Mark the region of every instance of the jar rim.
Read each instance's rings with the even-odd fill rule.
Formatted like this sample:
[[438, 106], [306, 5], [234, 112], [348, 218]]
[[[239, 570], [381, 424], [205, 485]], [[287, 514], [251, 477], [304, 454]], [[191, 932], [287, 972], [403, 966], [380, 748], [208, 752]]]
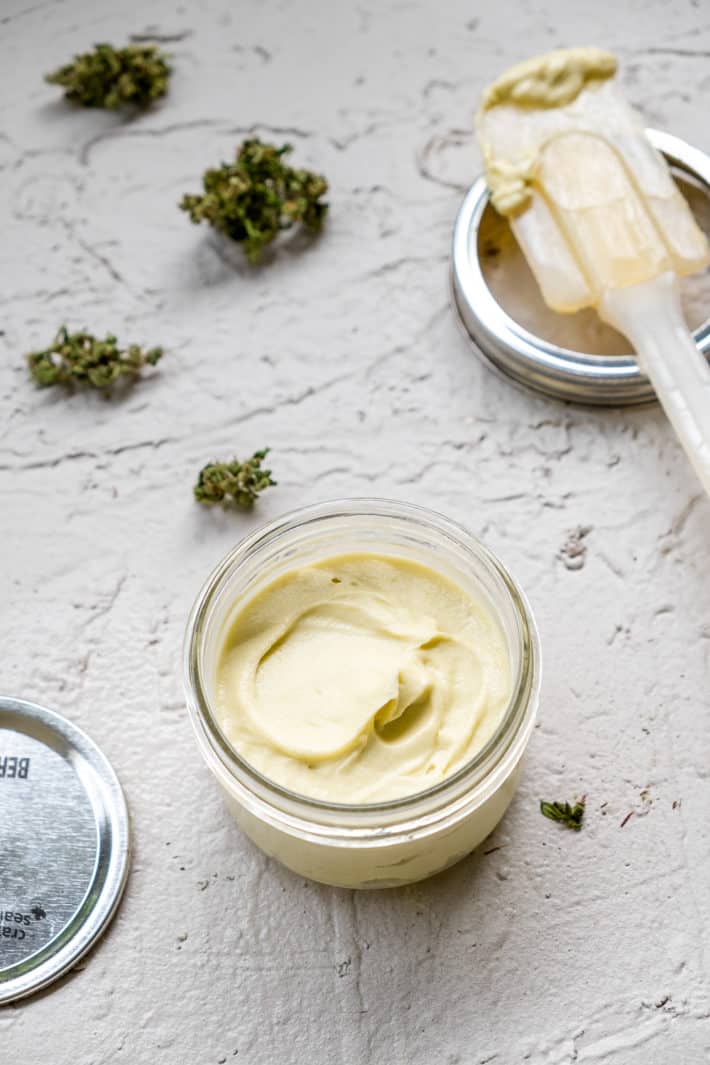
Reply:
[[[183, 681], [190, 718], [202, 754], [217, 777], [227, 775], [231, 783], [244, 787], [258, 800], [289, 818], [295, 807], [297, 819], [304, 817], [311, 828], [319, 816], [339, 814], [350, 818], [365, 817], [364, 825], [375, 815], [415, 814], [417, 807], [429, 807], [433, 799], [438, 809], [487, 782], [521, 735], [526, 744], [537, 701], [541, 671], [539, 638], [531, 608], [520, 586], [500, 560], [465, 527], [435, 511], [415, 504], [375, 497], [348, 497], [312, 504], [286, 513], [241, 539], [212, 571], [198, 594], [188, 618], [183, 650]], [[325, 800], [293, 791], [263, 774], [239, 754], [218, 723], [205, 691], [200, 653], [208, 614], [226, 579], [249, 558], [287, 532], [334, 518], [363, 517], [403, 520], [439, 533], [453, 546], [473, 554], [502, 584], [514, 609], [520, 636], [519, 664], [511, 695], [498, 727], [485, 745], [456, 771], [433, 786], [391, 800], [352, 804]]]

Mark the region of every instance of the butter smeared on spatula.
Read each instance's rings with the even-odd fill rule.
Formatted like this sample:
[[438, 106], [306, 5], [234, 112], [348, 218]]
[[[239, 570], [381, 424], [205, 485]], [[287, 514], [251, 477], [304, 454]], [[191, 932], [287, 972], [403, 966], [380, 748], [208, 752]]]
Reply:
[[704, 269], [710, 259], [708, 244], [671, 176], [665, 161], [646, 138], [639, 118], [627, 103], [615, 81], [616, 61], [612, 55], [593, 47], [555, 51], [512, 67], [485, 91], [476, 123], [493, 204], [508, 219], [548, 305], [558, 312], [572, 312], [589, 305], [629, 338], [706, 490], [710, 493], [710, 369], [695, 345], [683, 319], [677, 292], [677, 277]]

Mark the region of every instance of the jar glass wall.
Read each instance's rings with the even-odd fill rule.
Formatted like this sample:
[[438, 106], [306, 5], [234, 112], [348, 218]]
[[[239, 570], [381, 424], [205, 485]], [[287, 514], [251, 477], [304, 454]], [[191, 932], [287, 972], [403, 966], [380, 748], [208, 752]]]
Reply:
[[[355, 499], [320, 504], [289, 514], [241, 541], [206, 581], [191, 613], [185, 640], [185, 689], [191, 718], [201, 754], [220, 784], [228, 806], [241, 828], [261, 849], [301, 875], [338, 886], [366, 888], [400, 885], [434, 874], [470, 852], [495, 828], [515, 792], [520, 762], [532, 730], [538, 702], [540, 675], [540, 648], [534, 621], [523, 593], [500, 562], [466, 530], [436, 513], [411, 505], [381, 500]], [[488, 743], [467, 763], [432, 788], [391, 801], [356, 805], [326, 802], [296, 794], [261, 775], [243, 759], [225, 737], [215, 715], [216, 668], [227, 633], [245, 602], [289, 569], [345, 553], [372, 553], [415, 561], [443, 574], [471, 596], [482, 600], [496, 618], [505, 637], [511, 663], [512, 693], [500, 724]]]

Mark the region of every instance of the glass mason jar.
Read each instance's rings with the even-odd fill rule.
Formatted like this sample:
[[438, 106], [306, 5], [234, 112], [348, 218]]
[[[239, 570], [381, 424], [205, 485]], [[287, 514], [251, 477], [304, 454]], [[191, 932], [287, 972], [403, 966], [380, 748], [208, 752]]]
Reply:
[[[333, 885], [352, 888], [372, 888], [402, 885], [430, 876], [464, 857], [490, 834], [508, 807], [517, 784], [521, 760], [531, 734], [538, 706], [541, 663], [537, 630], [526, 598], [502, 564], [462, 527], [437, 514], [413, 505], [375, 499], [352, 499], [317, 504], [286, 515], [244, 539], [226, 557], [207, 580], [191, 612], [185, 639], [184, 680], [188, 707], [201, 754], [220, 785], [229, 808], [242, 830], [266, 853], [302, 876]], [[512, 693], [498, 729], [484, 747], [456, 772], [431, 788], [395, 800], [358, 805], [327, 802], [297, 794], [260, 774], [241, 757], [224, 736], [215, 716], [215, 688], [219, 654], [232, 621], [244, 602], [283, 572], [327, 557], [360, 552], [394, 556], [424, 563], [486, 603], [499, 622], [507, 642], [511, 665]]]

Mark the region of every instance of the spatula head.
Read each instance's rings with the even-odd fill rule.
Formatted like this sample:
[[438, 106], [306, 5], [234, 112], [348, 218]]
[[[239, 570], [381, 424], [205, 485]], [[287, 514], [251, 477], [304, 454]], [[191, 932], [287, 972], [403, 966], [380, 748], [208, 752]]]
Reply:
[[[645, 137], [641, 121], [625, 100], [612, 74], [613, 57], [602, 63], [598, 50], [572, 50], [548, 54], [512, 70], [487, 90], [476, 121], [494, 206], [511, 218], [511, 225], [549, 306], [561, 312], [599, 304], [605, 291], [642, 282], [669, 271], [682, 275], [702, 270], [710, 259], [708, 245], [662, 158]], [[572, 62], [572, 80], [564, 57], [578, 58], [582, 53], [590, 58], [586, 68]], [[515, 71], [524, 70], [522, 81], [516, 80]]]

